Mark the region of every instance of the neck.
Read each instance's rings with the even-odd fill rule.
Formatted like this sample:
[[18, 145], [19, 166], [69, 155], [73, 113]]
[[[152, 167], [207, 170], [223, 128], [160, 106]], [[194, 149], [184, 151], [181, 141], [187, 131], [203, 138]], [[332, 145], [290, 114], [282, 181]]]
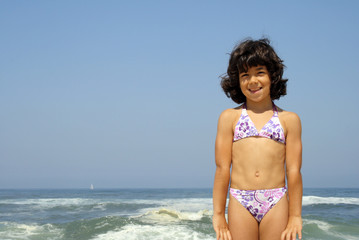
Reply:
[[248, 109], [254, 112], [259, 113], [274, 109], [273, 108], [272, 101], [270, 98], [259, 102], [254, 102], [252, 101], [247, 99], [246, 103], [247, 109]]

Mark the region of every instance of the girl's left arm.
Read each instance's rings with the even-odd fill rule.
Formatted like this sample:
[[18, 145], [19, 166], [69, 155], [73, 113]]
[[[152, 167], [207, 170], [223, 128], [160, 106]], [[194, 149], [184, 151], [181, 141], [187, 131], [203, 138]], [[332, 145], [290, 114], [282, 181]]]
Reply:
[[300, 240], [302, 237], [302, 220], [301, 216], [302, 204], [302, 199], [303, 191], [301, 170], [302, 160], [301, 122], [297, 114], [288, 112], [286, 117], [285, 122], [287, 128], [286, 147], [286, 171], [288, 188], [289, 200], [289, 216], [288, 223], [286, 229], [282, 232], [281, 240], [295, 240], [297, 233]]

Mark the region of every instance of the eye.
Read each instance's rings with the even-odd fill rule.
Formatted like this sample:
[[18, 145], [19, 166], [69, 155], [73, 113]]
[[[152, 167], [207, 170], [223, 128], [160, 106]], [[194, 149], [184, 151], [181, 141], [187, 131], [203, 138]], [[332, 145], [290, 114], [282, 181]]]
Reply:
[[241, 73], [240, 78], [242, 78], [248, 77], [248, 74], [244, 73], [245, 74], [242, 74]]

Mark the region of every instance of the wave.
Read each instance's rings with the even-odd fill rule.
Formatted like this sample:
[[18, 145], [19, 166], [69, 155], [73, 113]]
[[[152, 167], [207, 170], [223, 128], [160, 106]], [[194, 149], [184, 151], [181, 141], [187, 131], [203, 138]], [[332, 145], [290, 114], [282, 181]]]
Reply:
[[[346, 232], [345, 234], [337, 231], [339, 226], [335, 226], [327, 222], [322, 221], [318, 220], [307, 219], [303, 219], [303, 233], [306, 234], [306, 231], [308, 236], [314, 236], [316, 235], [321, 236], [321, 239], [331, 239], [334, 237], [338, 240], [358, 240], [359, 238], [353, 235], [348, 235]], [[305, 238], [310, 240], [313, 239], [317, 240], [319, 238], [312, 238], [308, 237], [310, 238]]]
[[179, 204], [183, 203], [183, 205], [192, 204], [192, 205], [197, 204], [212, 204], [212, 198], [178, 198], [156, 199], [120, 199], [122, 198], [114, 199], [109, 199], [105, 200], [101, 199], [83, 198], [31, 198], [29, 199], [16, 199], [18, 200], [10, 199], [0, 200], [0, 204], [30, 205], [40, 205], [44, 207], [48, 206], [48, 207], [68, 205], [85, 205], [99, 203], [112, 203], [117, 204], [121, 203], [142, 204], [150, 204], [163, 205]]
[[353, 198], [331, 197], [327, 197], [309, 196], [304, 196], [303, 199], [303, 206], [319, 204], [335, 204], [333, 205], [340, 204], [346, 204], [359, 205], [359, 198]]
[[129, 224], [136, 224], [140, 221], [131, 221], [125, 217], [108, 216], [104, 217], [89, 219], [78, 219], [67, 223], [55, 224], [46, 223], [42, 224], [38, 223], [26, 223], [4, 222], [0, 222], [0, 239], [15, 240], [42, 239], [57, 240], [80, 239], [89, 239], [99, 234], [118, 229]]
[[212, 207], [212, 198], [178, 198], [172, 199], [168, 198], [170, 199], [153, 199], [149, 200], [141, 199], [136, 199], [124, 201], [124, 202], [128, 203], [145, 204], [151, 204], [163, 206], [175, 206], [175, 208], [182, 209], [189, 209], [189, 208], [193, 209], [197, 209], [203, 207], [207, 208], [208, 206]]
[[12, 200], [14, 199], [2, 200], [1, 199], [0, 204], [24, 205], [29, 205], [40, 206], [43, 208], [51, 208], [55, 206], [74, 205], [82, 205], [89, 204], [97, 202], [96, 201], [92, 199], [80, 198], [41, 198], [37, 199], [24, 199]]
[[58, 199], [54, 198], [47, 199], [29, 199], [10, 201], [12, 200], [0, 200], [0, 209], [3, 209], [10, 212], [9, 213], [17, 212], [40, 211], [54, 211], [73, 212], [96, 211], [113, 211], [129, 213], [133, 213], [140, 209], [157, 206], [153, 204], [142, 204], [132, 203], [129, 201], [124, 202], [120, 200], [99, 200], [93, 199], [71, 198]]
[[0, 239], [47, 239], [58, 240], [63, 239], [63, 230], [54, 226], [55, 225], [49, 224], [40, 225], [36, 224], [24, 224], [8, 222], [0, 222]]
[[[148, 240], [161, 239], [187, 239], [202, 240], [200, 239], [214, 240], [215, 235], [212, 228], [210, 217], [212, 213], [209, 211], [201, 211], [194, 213], [184, 212], [168, 209], [158, 209], [136, 217], [118, 217], [112, 216], [90, 219], [86, 219], [78, 220], [64, 224], [41, 224], [29, 223], [25, 224], [9, 222], [0, 222], [0, 239], [16, 240], [35, 239], [48, 239], [55, 240], [80, 239], [103, 240], [127, 240], [144, 239]], [[341, 240], [358, 240], [358, 232], [357, 227], [353, 224], [340, 223], [330, 220], [303, 218], [303, 235], [305, 239], [312, 240], [332, 239]]]
[[162, 209], [156, 209], [152, 210], [140, 215], [132, 217], [130, 218], [136, 219], [140, 219], [141, 222], [154, 223], [168, 223], [172, 222], [189, 221], [199, 221], [203, 219], [204, 218], [208, 218], [208, 219], [212, 217], [213, 211], [211, 210], [202, 210], [195, 212], [184, 212], [172, 209], [160, 208]]
[[202, 240], [215, 240], [215, 237], [211, 236], [211, 235], [194, 231], [184, 226], [180, 225], [156, 225], [152, 226], [146, 225], [139, 225], [131, 224], [124, 227], [120, 229], [114, 231], [110, 231], [106, 233], [100, 234], [90, 240], [128, 240], [149, 239], [147, 240], [156, 239], [170, 239], [177, 240], [181, 239]]
[[[78, 239], [107, 240], [115, 239], [119, 240], [144, 239], [148, 240], [161, 239], [205, 239], [210, 240], [214, 239], [214, 232], [207, 229], [212, 230], [211, 222], [184, 222], [181, 220], [191, 220], [200, 219], [208, 214], [204, 212], [196, 214], [183, 213], [166, 209], [159, 209], [158, 211], [150, 212], [146, 215], [139, 216], [138, 218], [120, 217], [112, 216], [89, 219], [83, 219], [61, 224], [44, 224], [26, 223], [0, 222], [0, 239], [16, 240], [35, 239], [49, 239], [53, 240]], [[146, 217], [156, 217], [163, 218], [155, 222]], [[168, 217], [174, 219], [178, 219], [178, 221], [164, 221]]]

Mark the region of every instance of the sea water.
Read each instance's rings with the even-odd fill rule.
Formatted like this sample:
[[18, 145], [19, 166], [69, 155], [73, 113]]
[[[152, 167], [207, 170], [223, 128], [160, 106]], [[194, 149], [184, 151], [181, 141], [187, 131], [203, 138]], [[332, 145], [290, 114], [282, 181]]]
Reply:
[[[0, 240], [15, 239], [43, 240], [47, 239], [60, 240], [160, 240], [195, 240], [199, 239], [214, 240], [215, 236], [212, 226], [212, 206], [211, 189], [115, 189], [73, 190], [0, 190]], [[305, 189], [303, 200], [303, 239], [328, 240], [334, 239], [353, 240], [359, 240], [359, 189]]]

